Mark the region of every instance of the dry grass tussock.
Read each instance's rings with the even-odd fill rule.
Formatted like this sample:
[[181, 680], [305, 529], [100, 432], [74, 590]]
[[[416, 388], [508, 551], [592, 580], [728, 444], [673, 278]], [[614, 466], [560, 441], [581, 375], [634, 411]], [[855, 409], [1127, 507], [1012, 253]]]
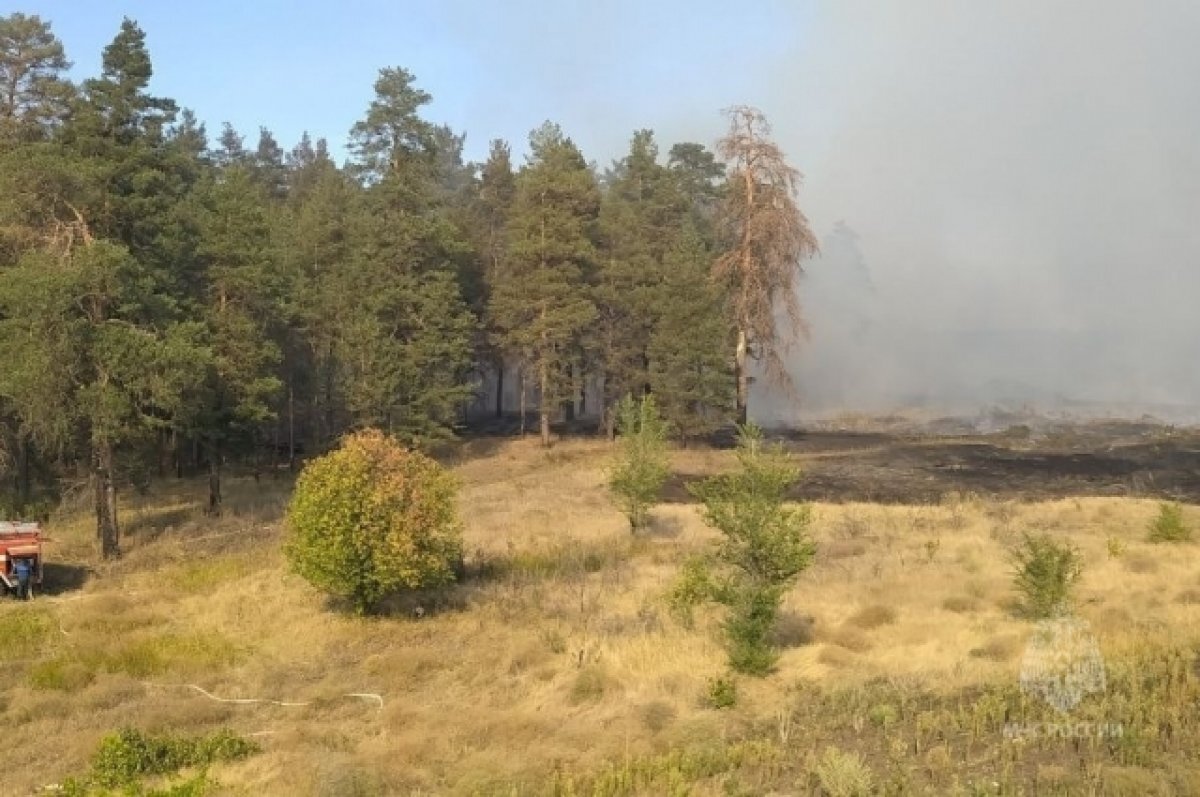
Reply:
[[[1129, 499], [1080, 499], [1025, 505], [957, 495], [931, 506], [821, 505], [814, 510], [819, 557], [786, 600], [779, 671], [766, 679], [739, 682], [737, 706], [717, 711], [705, 702], [709, 683], [726, 672], [715, 610], [702, 611], [691, 629], [673, 620], [664, 598], [683, 561], [714, 541], [692, 505], [656, 507], [650, 530], [634, 538], [605, 493], [606, 443], [569, 440], [546, 452], [531, 442], [513, 441], [456, 453], [471, 577], [446, 595], [400, 599], [389, 617], [357, 619], [338, 611], [286, 569], [278, 551], [287, 483], [236, 481], [229, 486], [226, 517], [215, 521], [202, 516], [203, 484], [159, 484], [124, 510], [127, 556], [103, 567], [90, 560], [90, 528], [86, 514], [55, 519], [53, 559], [94, 570], [82, 588], [44, 597], [29, 605], [0, 603], [0, 700], [13, 768], [3, 788], [23, 793], [81, 771], [101, 734], [122, 726], [196, 733], [226, 726], [256, 737], [264, 753], [211, 771], [231, 794], [434, 794], [665, 793], [656, 771], [679, 773], [697, 794], [722, 793], [733, 773], [754, 771], [747, 794], [781, 777], [803, 791], [911, 755], [914, 776], [931, 785], [956, 763], [928, 749], [863, 749], [862, 730], [916, 727], [935, 721], [911, 717], [912, 705], [877, 697], [881, 687], [960, 704], [955, 695], [992, 685], [1013, 691], [1030, 624], [1014, 616], [1005, 551], [1023, 529], [1048, 530], [1078, 546], [1087, 564], [1077, 603], [1110, 660], [1161, 644], [1200, 639], [1200, 568], [1192, 551], [1145, 543], [1145, 530], [1158, 505]], [[679, 451], [685, 473], [711, 472], [731, 464], [727, 452]], [[257, 697], [306, 705], [239, 704], [210, 701], [187, 683], [221, 697]], [[378, 693], [384, 706], [346, 694]], [[1121, 556], [1111, 555], [1113, 537], [1125, 541]], [[841, 758], [831, 747], [859, 745]]]

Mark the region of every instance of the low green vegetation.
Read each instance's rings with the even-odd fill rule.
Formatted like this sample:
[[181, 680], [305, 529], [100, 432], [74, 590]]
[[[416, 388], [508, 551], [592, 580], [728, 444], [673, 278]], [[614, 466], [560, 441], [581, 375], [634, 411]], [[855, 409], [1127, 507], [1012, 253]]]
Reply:
[[213, 784], [203, 771], [178, 783], [149, 790], [142, 781], [172, 775], [188, 768], [203, 768], [213, 764], [241, 760], [260, 751], [258, 745], [228, 730], [222, 730], [208, 736], [187, 737], [149, 734], [134, 729], [126, 728], [103, 737], [93, 755], [89, 772], [85, 777], [67, 780], [60, 793], [76, 797], [115, 794], [123, 795], [189, 797], [206, 793]]
[[694, 624], [694, 608], [711, 598], [713, 590], [710, 557], [696, 556], [685, 561], [666, 598], [669, 610], [674, 618], [687, 628], [692, 628]]
[[722, 709], [731, 708], [737, 704], [738, 694], [736, 680], [730, 677], [720, 676], [709, 680], [705, 701], [708, 706], [715, 709]]
[[25, 659], [35, 655], [44, 647], [54, 626], [53, 618], [44, 610], [27, 605], [22, 605], [0, 612], [0, 662]]
[[1011, 553], [1014, 585], [1021, 598], [1020, 608], [1026, 616], [1037, 619], [1048, 618], [1066, 609], [1075, 586], [1082, 574], [1083, 563], [1080, 553], [1070, 545], [1056, 540], [1048, 534], [1026, 534]]
[[163, 580], [185, 594], [203, 594], [244, 576], [253, 571], [254, 562], [244, 557], [232, 556], [218, 556], [189, 562], [163, 573]]
[[86, 647], [67, 646], [52, 657], [36, 663], [29, 669], [27, 677], [29, 684], [39, 690], [74, 692], [91, 684], [99, 673], [121, 674], [140, 679], [168, 674], [194, 675], [221, 670], [238, 662], [243, 654], [227, 636], [215, 631], [194, 631], [136, 635]]
[[[1195, 794], [1200, 786], [1200, 770], [1193, 753], [1200, 741], [1200, 717], [1193, 709], [1200, 696], [1200, 679], [1192, 647], [1154, 647], [1107, 659], [1108, 677], [1105, 692], [1087, 698], [1065, 718], [1057, 709], [1026, 694], [1015, 680], [982, 685], [969, 696], [882, 679], [839, 689], [801, 689], [787, 699], [788, 716], [808, 718], [781, 733], [782, 724], [759, 722], [736, 741], [626, 757], [591, 771], [559, 770], [544, 782], [519, 784], [516, 793], [552, 797], [633, 797], [646, 794], [735, 794], [894, 795], [927, 794], [966, 795], [1097, 795]], [[512, 793], [499, 786], [494, 794]]]
[[692, 786], [716, 779], [724, 779], [726, 783], [735, 782], [739, 773], [777, 765], [783, 752], [775, 745], [757, 740], [688, 750], [676, 750], [661, 754], [631, 755], [620, 762], [611, 764], [594, 773], [576, 773], [566, 770], [556, 772], [548, 783], [537, 786], [526, 786], [516, 793], [566, 797], [629, 797], [646, 794], [683, 795], [693, 793]]
[[845, 752], [831, 746], [826, 748], [813, 767], [813, 772], [824, 794], [830, 797], [870, 797], [875, 791], [873, 773], [858, 753]]
[[627, 394], [616, 406], [616, 418], [618, 454], [609, 478], [609, 484], [630, 524], [632, 530], [636, 532], [648, 525], [650, 508], [658, 501], [660, 492], [670, 473], [667, 448], [668, 426], [660, 416], [654, 396], [649, 395], [637, 400]]
[[1153, 543], [1176, 543], [1192, 541], [1192, 529], [1185, 524], [1182, 507], [1177, 503], [1160, 503], [1158, 514], [1149, 526], [1148, 540]]
[[347, 598], [359, 615], [374, 612], [382, 599], [400, 590], [440, 587], [453, 581], [462, 558], [461, 526], [456, 513], [456, 480], [446, 469], [424, 454], [404, 448], [398, 441], [374, 429], [348, 436], [337, 450], [310, 462], [299, 477], [287, 516], [288, 535], [284, 550], [293, 569], [313, 585], [330, 594]]
[[767, 445], [761, 429], [751, 424], [741, 428], [737, 452], [738, 470], [717, 476], [688, 487], [703, 505], [705, 522], [725, 535], [712, 555], [712, 571], [707, 573], [700, 563], [691, 564], [671, 595], [672, 607], [677, 614], [686, 613], [688, 607], [709, 598], [728, 608], [724, 626], [730, 666], [739, 673], [761, 676], [772, 671], [778, 655], [770, 640], [783, 596], [801, 572], [810, 565], [816, 547], [807, 532], [812, 517], [808, 505], [788, 505], [786, 493], [799, 477], [799, 471], [782, 446]]

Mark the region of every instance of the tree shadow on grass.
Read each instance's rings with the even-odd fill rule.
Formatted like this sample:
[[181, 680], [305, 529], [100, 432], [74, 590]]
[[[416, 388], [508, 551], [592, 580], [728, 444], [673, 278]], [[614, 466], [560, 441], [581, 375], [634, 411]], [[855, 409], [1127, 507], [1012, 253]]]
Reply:
[[675, 539], [683, 532], [684, 524], [680, 518], [673, 516], [657, 516], [652, 514], [648, 526], [639, 532], [639, 536], [655, 538]]
[[43, 567], [43, 582], [40, 588], [40, 594], [53, 596], [77, 591], [83, 588], [91, 574], [90, 569], [82, 565], [53, 562], [44, 562]]
[[[402, 591], [386, 597], [379, 602], [372, 616], [398, 619], [405, 618], [417, 620], [437, 615], [466, 612], [481, 600], [494, 598], [494, 587], [499, 584], [521, 589], [547, 581], [575, 583], [627, 561], [638, 540], [632, 536], [627, 540], [587, 543], [576, 542], [531, 549], [516, 549], [505, 552], [478, 552], [468, 557], [458, 569], [455, 582], [438, 589]], [[348, 599], [330, 596], [326, 601], [326, 609], [349, 615], [354, 613], [353, 605]]]
[[128, 520], [123, 521], [122, 533], [130, 537], [135, 537], [144, 542], [152, 541], [197, 517], [200, 513], [196, 505], [186, 505], [170, 509], [153, 511], [143, 510], [135, 514], [131, 512]]
[[[363, 616], [370, 619], [419, 620], [439, 615], [465, 612], [470, 608], [476, 585], [459, 582], [440, 589], [418, 590], [399, 592], [381, 599], [371, 612]], [[346, 597], [329, 595], [324, 602], [324, 609], [345, 616], [354, 616], [356, 612], [352, 601]]]

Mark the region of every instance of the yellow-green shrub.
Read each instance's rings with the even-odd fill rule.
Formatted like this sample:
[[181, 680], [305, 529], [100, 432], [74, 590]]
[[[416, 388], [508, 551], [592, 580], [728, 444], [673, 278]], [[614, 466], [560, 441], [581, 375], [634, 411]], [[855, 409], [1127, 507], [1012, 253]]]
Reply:
[[636, 400], [627, 394], [617, 405], [618, 455], [609, 477], [609, 485], [616, 497], [621, 510], [629, 519], [631, 530], [637, 531], [649, 524], [649, 509], [658, 501], [660, 492], [670, 473], [667, 446], [668, 425], [660, 416], [653, 395]]
[[301, 474], [288, 510], [288, 536], [284, 550], [294, 570], [315, 586], [331, 594], [348, 598], [359, 614], [373, 611], [384, 597], [399, 590], [435, 587], [451, 582], [461, 558], [461, 528], [455, 508], [456, 480], [436, 462], [419, 452], [409, 450], [378, 430], [368, 430], [346, 437], [338, 449], [309, 463]]
[[46, 642], [53, 627], [53, 621], [49, 614], [39, 609], [20, 606], [0, 614], [0, 661], [18, 660], [35, 655]]
[[1176, 503], [1160, 503], [1159, 514], [1150, 525], [1148, 538], [1150, 542], [1159, 543], [1167, 542], [1173, 543], [1190, 541], [1192, 536], [1190, 528], [1184, 523], [1182, 507]]

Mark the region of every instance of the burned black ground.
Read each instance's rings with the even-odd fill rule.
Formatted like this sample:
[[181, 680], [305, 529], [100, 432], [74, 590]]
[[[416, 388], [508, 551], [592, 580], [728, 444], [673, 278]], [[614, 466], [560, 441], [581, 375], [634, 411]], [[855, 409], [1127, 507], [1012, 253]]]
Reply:
[[[977, 494], [1015, 500], [1038, 500], [1077, 496], [1149, 497], [1200, 503], [1200, 430], [1136, 423], [1096, 423], [1052, 427], [1037, 432], [1023, 426], [992, 434], [937, 435], [917, 432], [790, 431], [774, 433], [799, 460], [805, 473], [792, 494], [797, 499], [841, 502], [924, 503], [937, 501], [952, 493]], [[704, 474], [676, 472], [666, 490], [667, 501], [690, 501], [685, 485]]]

